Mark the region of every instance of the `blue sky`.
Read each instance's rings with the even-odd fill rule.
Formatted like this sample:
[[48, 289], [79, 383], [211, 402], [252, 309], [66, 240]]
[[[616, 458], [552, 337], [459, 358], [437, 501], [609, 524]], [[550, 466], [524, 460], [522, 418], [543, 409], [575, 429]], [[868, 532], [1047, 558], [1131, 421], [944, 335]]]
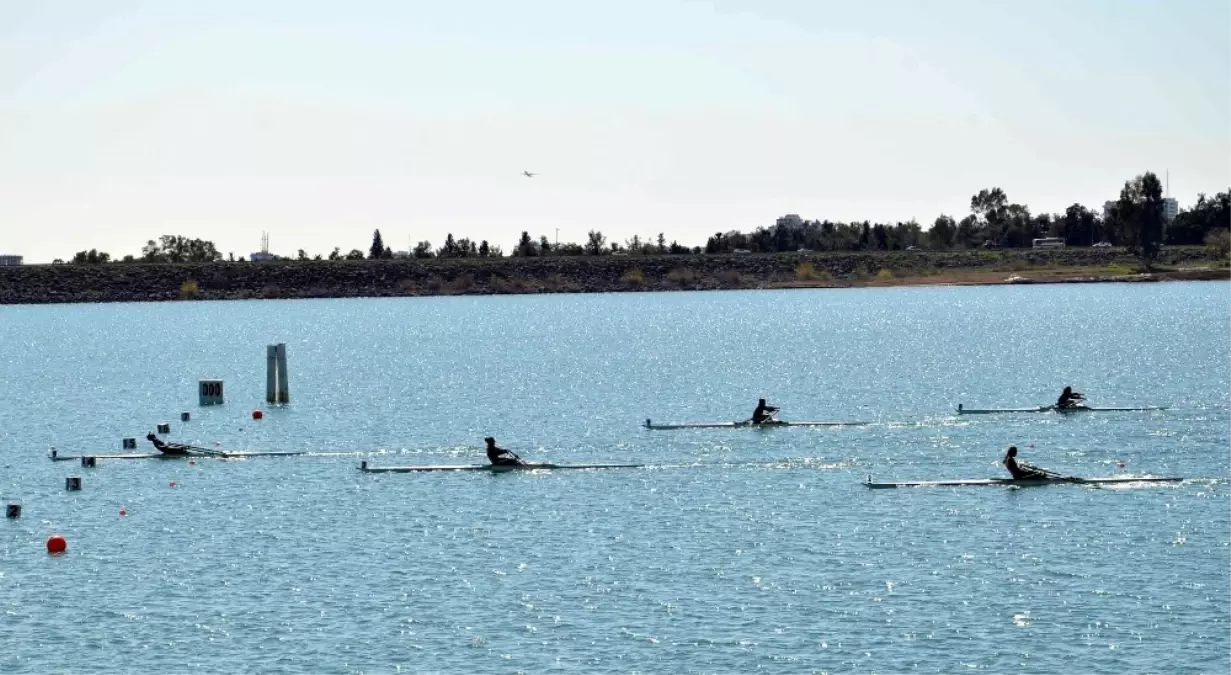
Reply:
[[799, 0], [450, 1], [71, 1], [30, 3], [0, 0], [0, 250], [42, 263], [93, 247], [121, 256], [164, 233], [206, 238], [239, 256], [258, 249], [261, 231], [269, 231], [274, 252], [366, 249], [376, 227], [399, 250], [423, 238], [439, 246], [448, 232], [512, 248], [522, 230], [578, 242], [593, 228], [620, 242], [638, 233], [698, 245], [714, 232], [768, 225], [786, 212], [817, 219], [891, 221], [966, 214], [972, 193], [995, 185], [1034, 210], [1058, 212], [1074, 201], [1097, 207], [1137, 173], [1170, 171], [1172, 194], [1183, 204], [1231, 186], [1231, 7], [1226, 1], [843, 1]]

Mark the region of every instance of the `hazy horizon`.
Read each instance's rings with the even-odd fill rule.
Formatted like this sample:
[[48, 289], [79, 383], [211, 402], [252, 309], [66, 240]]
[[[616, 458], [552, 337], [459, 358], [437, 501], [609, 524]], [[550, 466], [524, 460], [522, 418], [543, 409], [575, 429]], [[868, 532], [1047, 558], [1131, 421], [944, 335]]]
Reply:
[[239, 257], [260, 249], [261, 232], [269, 232], [273, 253], [367, 250], [374, 228], [398, 251], [425, 239], [440, 247], [447, 233], [512, 249], [521, 231], [581, 243], [592, 228], [621, 243], [635, 234], [701, 246], [715, 231], [752, 230], [790, 212], [809, 219], [931, 222], [940, 215], [965, 216], [973, 193], [996, 186], [1033, 211], [1057, 213], [1076, 202], [1097, 210], [1129, 179], [1148, 170], [1170, 178], [1171, 195], [1184, 207], [1231, 186], [1231, 7], [1226, 2], [1124, 3], [1107, 0], [1019, 3], [955, 0], [927, 5], [900, 0], [853, 3], [796, 0], [584, 3], [528, 0], [515, 6], [489, 0], [432, 3], [359, 0], [343, 7], [321, 2], [109, 3], [69, 2], [0, 5], [0, 250], [38, 264], [91, 247], [120, 258], [165, 233], [207, 239]]

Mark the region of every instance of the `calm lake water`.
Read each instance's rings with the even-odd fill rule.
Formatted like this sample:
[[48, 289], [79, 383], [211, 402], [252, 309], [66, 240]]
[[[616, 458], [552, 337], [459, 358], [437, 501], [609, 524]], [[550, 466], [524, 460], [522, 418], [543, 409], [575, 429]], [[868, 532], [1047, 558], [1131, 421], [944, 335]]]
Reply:
[[[1182, 673], [1231, 672], [1231, 484], [1231, 295], [1227, 282], [1082, 285], [0, 307], [0, 497], [23, 504], [22, 518], [0, 522], [0, 672], [533, 673], [669, 672]], [[977, 478], [1002, 476], [998, 460], [1010, 443], [1030, 462], [1075, 475], [1150, 474], [1195, 478], [1182, 484], [1101, 489], [1076, 485], [868, 490], [861, 481]], [[241, 460], [50, 462], [47, 453], [119, 452], [122, 437], [142, 437], [162, 420], [172, 423], [171, 440], [229, 449], [314, 451], [311, 456]], [[562, 463], [643, 462], [646, 469], [517, 473], [362, 474], [361, 459], [377, 465], [480, 462], [484, 435], [530, 459]], [[642, 423], [744, 420], [761, 396], [782, 407], [783, 419], [870, 420], [866, 427], [650, 431]], [[956, 417], [955, 406], [1016, 407], [1050, 403], [1070, 383], [1097, 405], [1169, 405], [1165, 412]], [[254, 423], [249, 413], [263, 404], [266, 344], [287, 343], [292, 402]], [[197, 408], [197, 380], [224, 379], [227, 404]], [[49, 557], [43, 545], [52, 532], [67, 537], [68, 554]], [[82, 476], [81, 492], [65, 491], [65, 476]]]

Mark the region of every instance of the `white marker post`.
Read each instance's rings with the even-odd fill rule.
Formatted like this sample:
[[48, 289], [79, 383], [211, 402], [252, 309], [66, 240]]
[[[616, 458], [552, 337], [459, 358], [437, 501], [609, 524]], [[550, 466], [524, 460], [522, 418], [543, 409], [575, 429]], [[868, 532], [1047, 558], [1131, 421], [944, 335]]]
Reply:
[[266, 402], [272, 404], [289, 404], [289, 380], [287, 368], [286, 346], [283, 342], [278, 345], [267, 345], [267, 385]]

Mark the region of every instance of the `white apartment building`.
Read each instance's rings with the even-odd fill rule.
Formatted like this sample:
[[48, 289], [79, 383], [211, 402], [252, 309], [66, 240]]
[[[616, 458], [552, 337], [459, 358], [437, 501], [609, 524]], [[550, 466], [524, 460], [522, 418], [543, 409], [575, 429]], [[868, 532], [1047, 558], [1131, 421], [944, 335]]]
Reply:
[[19, 266], [23, 264], [23, 256], [18, 255], [0, 254], [0, 266]]

